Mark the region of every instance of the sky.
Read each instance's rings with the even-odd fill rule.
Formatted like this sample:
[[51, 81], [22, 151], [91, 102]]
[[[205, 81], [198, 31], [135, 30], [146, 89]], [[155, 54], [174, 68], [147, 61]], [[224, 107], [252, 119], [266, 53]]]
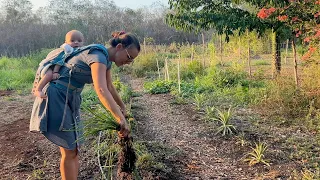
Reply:
[[[114, 0], [115, 4], [120, 7], [126, 7], [134, 9], [136, 9], [143, 6], [149, 6], [156, 2], [159, 2], [165, 5], [169, 4], [168, 3], [168, 0]], [[29, 0], [33, 5], [34, 9], [38, 9], [40, 7], [46, 6], [48, 2], [48, 0]]]

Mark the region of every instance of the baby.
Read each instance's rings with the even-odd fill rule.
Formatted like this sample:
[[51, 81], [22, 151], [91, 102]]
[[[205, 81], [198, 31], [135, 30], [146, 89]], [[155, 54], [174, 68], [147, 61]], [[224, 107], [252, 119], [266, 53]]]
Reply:
[[[54, 61], [54, 66], [53, 68], [49, 68], [41, 78], [41, 79], [35, 90], [34, 95], [41, 98], [46, 98], [46, 96], [42, 91], [45, 85], [52, 80], [58, 79], [60, 75], [59, 74], [60, 67], [64, 64], [64, 58], [62, 58], [55, 62]], [[65, 43], [60, 47], [64, 49], [65, 55], [70, 55], [74, 50], [74, 48], [77, 48], [83, 46], [84, 38], [83, 34], [79, 31], [75, 30], [72, 30], [68, 32], [65, 37]]]

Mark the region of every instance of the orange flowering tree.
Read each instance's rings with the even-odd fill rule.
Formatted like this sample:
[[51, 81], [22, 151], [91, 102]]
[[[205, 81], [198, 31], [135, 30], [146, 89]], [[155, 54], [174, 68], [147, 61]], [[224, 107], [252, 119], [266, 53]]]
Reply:
[[303, 57], [303, 59], [307, 59], [315, 53], [320, 47], [320, 0], [287, 0], [283, 7], [266, 7], [261, 8], [257, 15], [261, 20], [268, 21], [276, 19], [278, 20], [286, 26], [290, 27], [294, 36], [297, 38], [301, 39], [302, 42], [309, 45], [309, 50]]

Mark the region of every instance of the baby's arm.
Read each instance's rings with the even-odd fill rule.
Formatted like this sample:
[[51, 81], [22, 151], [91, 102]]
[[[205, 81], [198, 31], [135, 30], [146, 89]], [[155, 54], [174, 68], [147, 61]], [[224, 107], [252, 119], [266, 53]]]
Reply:
[[66, 55], [70, 55], [74, 50], [73, 47], [72, 47], [68, 44], [65, 43], [63, 44], [59, 47], [63, 48]]
[[53, 72], [53, 78], [51, 79], [55, 79], [54, 80], [59, 78], [60, 77], [59, 72], [61, 66], [56, 64], [54, 67]]

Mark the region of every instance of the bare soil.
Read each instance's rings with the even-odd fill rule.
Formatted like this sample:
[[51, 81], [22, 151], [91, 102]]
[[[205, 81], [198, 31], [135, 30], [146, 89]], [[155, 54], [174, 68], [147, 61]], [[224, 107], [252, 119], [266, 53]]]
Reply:
[[[189, 104], [184, 105], [172, 103], [175, 98], [168, 94], [150, 95], [143, 92], [143, 79], [137, 79], [130, 82], [134, 91], [138, 92], [143, 95], [134, 98], [132, 108], [136, 119], [138, 123], [137, 139], [149, 142], [149, 151], [154, 154], [158, 161], [164, 163], [167, 167], [167, 172], [154, 172], [150, 179], [243, 179], [290, 179], [293, 170], [299, 169], [295, 162], [289, 161], [286, 154], [277, 143], [279, 140], [272, 135], [273, 132], [264, 134], [260, 132], [257, 133], [253, 131], [245, 132], [245, 137], [246, 141], [258, 142], [259, 140], [263, 140], [267, 141], [273, 151], [269, 152], [265, 159], [273, 159], [270, 167], [264, 165], [248, 166], [248, 163], [243, 161], [247, 153], [252, 150], [247, 146], [240, 146], [239, 141], [236, 137], [230, 138], [223, 138], [219, 135], [215, 134], [214, 126], [207, 123], [202, 119], [202, 115], [195, 111], [193, 105]], [[244, 126], [250, 126], [250, 123], [240, 119], [238, 116], [236, 122], [238, 127]], [[244, 111], [244, 116], [248, 115]], [[282, 132], [276, 129], [272, 131], [276, 131]]]
[[[195, 111], [192, 104], [179, 105], [172, 103], [175, 98], [168, 94], [156, 95], [147, 94], [143, 92], [143, 79], [134, 79], [129, 81], [134, 91], [142, 95], [133, 98], [132, 108], [137, 124], [137, 130], [133, 140], [145, 142], [149, 152], [155, 157], [158, 162], [162, 163], [165, 167], [161, 169], [152, 169], [140, 171], [141, 176], [145, 179], [216, 179], [291, 179], [291, 175], [294, 170], [300, 170], [300, 165], [288, 159], [288, 150], [282, 146], [285, 136], [281, 136], [282, 130], [273, 128], [259, 133], [247, 127], [251, 122], [245, 120], [248, 115], [247, 110], [243, 110], [243, 117], [239, 116], [235, 121], [239, 127], [246, 130], [244, 137], [246, 141], [256, 142], [261, 139], [268, 142], [272, 150], [266, 155], [266, 159], [271, 159], [271, 166], [259, 165], [250, 167], [243, 160], [246, 154], [251, 150], [249, 146], [240, 146], [238, 137], [223, 138], [215, 133], [214, 126], [203, 121], [202, 115]], [[33, 96], [19, 96], [12, 92], [2, 92], [0, 94], [0, 179], [60, 179], [59, 168], [59, 151], [57, 147], [44, 138], [40, 133], [29, 133], [29, 122], [33, 101]], [[79, 179], [99, 179], [99, 171], [94, 154], [90, 149], [90, 142], [81, 151], [81, 167]]]

